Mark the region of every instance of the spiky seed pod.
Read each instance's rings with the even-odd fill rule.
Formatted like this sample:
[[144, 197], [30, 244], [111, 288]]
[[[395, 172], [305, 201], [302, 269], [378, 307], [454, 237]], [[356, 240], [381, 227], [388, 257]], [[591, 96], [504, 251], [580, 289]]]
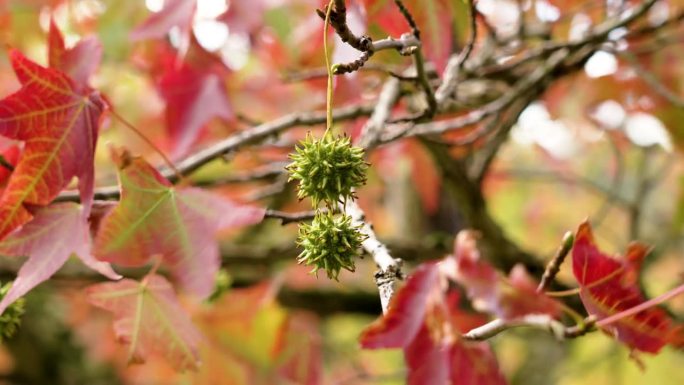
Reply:
[[337, 280], [340, 270], [344, 268], [353, 272], [355, 268], [354, 260], [362, 243], [367, 237], [360, 232], [360, 226], [355, 226], [352, 222], [352, 218], [345, 214], [335, 215], [330, 212], [318, 212], [310, 224], [302, 223], [299, 228], [299, 235], [297, 243], [303, 250], [298, 257], [298, 263], [314, 267], [311, 272], [316, 274], [319, 269], [325, 269], [328, 278]]
[[[21, 322], [21, 317], [25, 311], [24, 306], [25, 302], [24, 298], [20, 298], [13, 303], [8, 307], [5, 310], [0, 317], [0, 342], [13, 336], [16, 332]], [[9, 282], [0, 287], [0, 299], [4, 298], [9, 291], [13, 282]]]
[[314, 209], [323, 201], [332, 206], [339, 200], [353, 199], [353, 189], [365, 184], [368, 165], [364, 159], [364, 150], [359, 147], [352, 146], [350, 138], [345, 136], [334, 137], [330, 134], [325, 134], [322, 139], [316, 139], [309, 133], [290, 156], [292, 163], [286, 167], [290, 174], [289, 180], [299, 180], [298, 195], [299, 200], [310, 196]]

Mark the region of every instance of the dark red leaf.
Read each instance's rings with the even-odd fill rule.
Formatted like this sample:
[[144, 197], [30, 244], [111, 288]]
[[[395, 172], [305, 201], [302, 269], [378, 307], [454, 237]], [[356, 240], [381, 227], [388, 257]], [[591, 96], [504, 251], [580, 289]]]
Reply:
[[390, 304], [390, 311], [383, 317], [377, 320], [363, 331], [360, 338], [362, 348], [402, 348], [408, 346], [414, 339], [424, 322], [430, 296], [439, 295], [439, 281], [440, 277], [438, 265], [434, 263], [426, 263], [419, 266], [407, 281], [405, 286], [395, 295]]
[[[618, 260], [610, 257], [600, 251], [595, 245], [591, 228], [588, 222], [584, 222], [578, 228], [573, 249], [573, 272], [580, 285], [580, 294], [582, 302], [589, 313], [601, 319], [629, 309], [643, 303], [646, 299], [637, 285], [636, 279], [641, 261], [646, 254], [647, 248], [637, 244], [630, 246], [627, 260]], [[632, 349], [656, 354], [664, 345], [669, 343], [674, 331], [672, 321], [665, 311], [656, 307], [652, 307], [608, 325], [605, 330]]]
[[196, 69], [184, 62], [180, 67], [172, 61], [166, 63], [165, 70], [158, 83], [160, 92], [166, 103], [166, 108], [165, 112], [168, 132], [172, 148], [172, 157], [177, 158], [186, 154], [200, 136], [204, 127], [214, 118], [229, 119], [233, 117], [233, 113], [222, 77], [219, 72], [208, 69], [202, 70]]
[[407, 282], [395, 295], [386, 314], [364, 330], [360, 338], [361, 345], [365, 348], [403, 348], [409, 372], [407, 381], [409, 385], [438, 384], [504, 385], [505, 381], [499, 370], [495, 357], [486, 342], [468, 342], [461, 339], [459, 334], [482, 324], [485, 320], [481, 316], [464, 312], [458, 308], [459, 297], [458, 292], [449, 287], [445, 270], [451, 267], [452, 263], [437, 263], [431, 262], [419, 266], [414, 274], [408, 278]]

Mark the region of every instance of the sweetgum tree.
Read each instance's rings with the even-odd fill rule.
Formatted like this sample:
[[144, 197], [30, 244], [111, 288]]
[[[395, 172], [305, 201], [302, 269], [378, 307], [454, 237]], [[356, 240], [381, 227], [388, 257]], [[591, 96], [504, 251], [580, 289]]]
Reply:
[[684, 113], [682, 44], [684, 3], [678, 0], [471, 0], [0, 0], [0, 30], [4, 47], [0, 68], [0, 248], [3, 283], [0, 293], [0, 371], [8, 383], [245, 384], [340, 384], [391, 383], [464, 385], [618, 383], [680, 383], [682, 333], [681, 234], [684, 223], [680, 154]]

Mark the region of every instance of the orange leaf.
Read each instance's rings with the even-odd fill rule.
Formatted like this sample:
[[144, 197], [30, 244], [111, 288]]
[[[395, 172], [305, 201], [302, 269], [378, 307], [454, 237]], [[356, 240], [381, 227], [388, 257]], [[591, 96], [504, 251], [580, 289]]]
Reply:
[[0, 101], [0, 134], [9, 138], [25, 142], [24, 150], [0, 200], [0, 239], [32, 218], [31, 206], [44, 206], [50, 203], [71, 180], [74, 176], [79, 178], [79, 189], [85, 212], [89, 211], [93, 194], [93, 158], [98, 134], [99, 120], [106, 105], [98, 92], [89, 88], [81, 89], [65, 74], [57, 70], [43, 67], [29, 60], [16, 50], [10, 50], [10, 61], [22, 86], [20, 90]]

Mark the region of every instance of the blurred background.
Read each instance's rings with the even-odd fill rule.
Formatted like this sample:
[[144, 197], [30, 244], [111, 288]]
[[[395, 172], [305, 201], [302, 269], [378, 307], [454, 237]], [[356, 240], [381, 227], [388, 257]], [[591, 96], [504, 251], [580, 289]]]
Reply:
[[[633, 239], [654, 246], [644, 265], [641, 285], [650, 298], [681, 284], [684, 267], [684, 166], [680, 153], [684, 139], [684, 28], [684, 1], [660, 0], [633, 25], [616, 28], [599, 48], [570, 70], [550, 75], [544, 91], [513, 115], [510, 130], [492, 151], [478, 190], [486, 203], [487, 217], [500, 227], [501, 244], [512, 245], [538, 268], [551, 258], [563, 235], [588, 218], [593, 225], [600, 248], [618, 256]], [[127, 350], [115, 341], [109, 314], [90, 306], [82, 294], [83, 287], [100, 279], [74, 261], [26, 297], [26, 311], [18, 334], [0, 345], [0, 384], [404, 384], [406, 372], [401, 351], [361, 351], [357, 341], [360, 331], [381, 314], [370, 257], [358, 260], [356, 273], [342, 272], [339, 282], [309, 274], [309, 269], [295, 264], [297, 226], [271, 221], [222, 235], [221, 250], [224, 268], [216, 298], [210, 303], [183, 302], [206, 337], [219, 343], [202, 352], [204, 364], [198, 373], [178, 373], [161, 359], [153, 358], [143, 365], [126, 366]], [[314, 11], [325, 2], [312, 0], [47, 0], [0, 0], [0, 36], [4, 45], [17, 48], [38, 63], [47, 64], [47, 35], [51, 17], [61, 29], [68, 47], [90, 35], [102, 41], [103, 59], [90, 84], [106, 96], [113, 107], [176, 161], [227, 136], [292, 112], [320, 111], [326, 108], [322, 22]], [[404, 259], [407, 272], [419, 263], [449, 255], [456, 232], [477, 222], [457, 198], [459, 182], [448, 179], [447, 164], [420, 140], [408, 138], [384, 145], [369, 152], [369, 182], [358, 191], [359, 203], [394, 256]], [[684, 354], [672, 348], [634, 359], [628, 349], [599, 332], [571, 341], [557, 342], [551, 335], [535, 330], [512, 330], [490, 340], [510, 384], [609, 385], [684, 384]], [[482, 15], [472, 57], [479, 58], [490, 48], [504, 61], [475, 63], [462, 91], [481, 104], [512, 91], [517, 78], [480, 78], [477, 68], [495, 68], [553, 42], [577, 41], [594, 27], [636, 5], [640, 1], [524, 0], [479, 0], [476, 7]], [[300, 202], [282, 170], [295, 143], [311, 130], [320, 135], [322, 126], [293, 128], [260, 144], [215, 161], [191, 176], [194, 182], [242, 201], [293, 212], [310, 209], [308, 202]], [[451, 54], [460, 52], [469, 40], [469, 3], [459, 0], [405, 1], [415, 12], [434, 79], [442, 73]], [[381, 52], [373, 56], [366, 69], [335, 79], [335, 106], [374, 105], [390, 70], [401, 74], [412, 62], [394, 52]], [[116, 185], [116, 170], [109, 157], [108, 144], [122, 145], [160, 166], [160, 156], [116, 119], [105, 118], [96, 156], [97, 186]], [[408, 31], [392, 1], [348, 1], [350, 28], [378, 39]], [[465, 145], [446, 145], [447, 157], [458, 162], [491, 147], [488, 139]], [[0, 94], [3, 98], [20, 87], [3, 50], [0, 54]], [[353, 61], [357, 54], [335, 37], [333, 62]], [[368, 118], [339, 122], [338, 129], [356, 138]], [[3, 257], [0, 267], [3, 282], [14, 278], [20, 261]], [[676, 320], [684, 318], [684, 298], [674, 298], [666, 306]], [[8, 160], [19, 155], [18, 144], [0, 138], [0, 150]], [[557, 279], [567, 287], [576, 286], [568, 261]], [[399, 114], [417, 109], [411, 99], [392, 110]], [[466, 131], [446, 134], [440, 140], [458, 142]], [[186, 83], [202, 85], [184, 100]], [[173, 116], [174, 112], [193, 115], [192, 123]], [[512, 265], [503, 259], [493, 263], [504, 270]], [[416, 88], [409, 83], [402, 92], [410, 95]]]

